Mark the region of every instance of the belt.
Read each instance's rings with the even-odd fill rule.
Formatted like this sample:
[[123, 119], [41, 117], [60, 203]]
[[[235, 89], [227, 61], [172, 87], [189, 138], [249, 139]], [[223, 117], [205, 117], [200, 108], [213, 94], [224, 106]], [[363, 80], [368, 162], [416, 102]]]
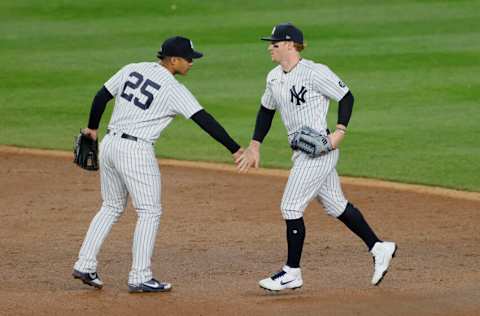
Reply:
[[[124, 133], [122, 133], [120, 137], [126, 139], [134, 141], [137, 141], [138, 139], [137, 137]], [[113, 132], [112, 133], [114, 135], [120, 134], [121, 133]], [[107, 130], [107, 134], [111, 133], [111, 132], [108, 128]]]
[[[326, 132], [327, 136], [328, 135], [332, 133], [330, 131], [327, 127]], [[288, 134], [289, 138], [291, 134], [292, 135], [295, 133], [292, 133]]]

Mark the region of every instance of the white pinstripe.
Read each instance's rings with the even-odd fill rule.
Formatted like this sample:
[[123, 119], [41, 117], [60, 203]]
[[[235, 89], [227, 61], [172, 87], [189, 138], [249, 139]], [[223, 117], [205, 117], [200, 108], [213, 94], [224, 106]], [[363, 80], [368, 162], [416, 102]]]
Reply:
[[[161, 203], [161, 176], [152, 145], [176, 115], [181, 114], [188, 118], [202, 108], [187, 88], [177, 82], [173, 75], [157, 63], [140, 63], [125, 66], [105, 83], [105, 87], [116, 97], [114, 110], [109, 125], [110, 133], [105, 136], [100, 145], [100, 172], [101, 178], [102, 206], [91, 222], [74, 268], [82, 272], [95, 272], [97, 268], [97, 255], [112, 226], [124, 212], [129, 194], [138, 216], [132, 244], [132, 265], [128, 283], [136, 285], [152, 279], [151, 262], [162, 210]], [[153, 99], [149, 109], [144, 109], [131, 102], [135, 97], [142, 103], [146, 102], [148, 95], [142, 94], [141, 88], [125, 90], [125, 83], [132, 80], [132, 72], [140, 74], [144, 80], [149, 79], [161, 87], [157, 90], [147, 86], [147, 91], [152, 93]], [[137, 137], [138, 141], [121, 138], [122, 133]], [[133, 95], [130, 101], [120, 95], [124, 91]]]
[[[286, 127], [290, 142], [292, 135], [303, 126], [308, 126], [322, 133], [326, 133], [327, 127], [327, 116], [330, 98], [339, 101], [350, 90], [327, 66], [303, 59], [288, 73], [284, 73], [280, 65], [273, 69], [267, 76], [266, 88], [261, 101], [266, 108], [279, 110], [283, 122]], [[282, 215], [286, 219], [297, 219], [303, 217], [304, 210], [313, 198], [317, 198], [324, 206], [329, 215], [337, 217], [343, 212], [347, 204], [341, 188], [339, 178], [335, 168], [338, 161], [339, 151], [336, 150], [317, 158], [311, 158], [301, 152], [294, 152], [292, 157], [293, 165], [286, 185], [281, 204]], [[297, 93], [303, 86], [306, 90], [305, 101], [300, 104], [292, 101], [291, 90], [294, 86]]]

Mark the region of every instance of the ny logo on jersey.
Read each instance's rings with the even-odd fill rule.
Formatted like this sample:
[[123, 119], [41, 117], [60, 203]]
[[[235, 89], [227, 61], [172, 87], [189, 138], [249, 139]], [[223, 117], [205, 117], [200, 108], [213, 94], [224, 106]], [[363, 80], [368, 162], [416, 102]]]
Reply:
[[298, 93], [296, 90], [296, 88], [294, 84], [290, 90], [291, 96], [291, 102], [294, 103], [294, 97], [296, 100], [296, 105], [301, 105], [301, 103], [305, 103], [306, 102], [305, 97], [305, 95], [307, 91], [305, 87], [303, 85]]

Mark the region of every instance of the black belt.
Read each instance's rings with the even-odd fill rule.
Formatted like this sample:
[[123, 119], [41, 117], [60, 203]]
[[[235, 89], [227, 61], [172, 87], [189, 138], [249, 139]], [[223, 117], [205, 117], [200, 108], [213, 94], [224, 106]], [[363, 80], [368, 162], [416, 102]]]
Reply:
[[[137, 137], [124, 133], [122, 133], [120, 137], [126, 139], [134, 141], [137, 141], [138, 139]], [[107, 134], [109, 134], [111, 132], [108, 128], [107, 130]], [[116, 135], [117, 135], [117, 132], [114, 132], [111, 134]]]

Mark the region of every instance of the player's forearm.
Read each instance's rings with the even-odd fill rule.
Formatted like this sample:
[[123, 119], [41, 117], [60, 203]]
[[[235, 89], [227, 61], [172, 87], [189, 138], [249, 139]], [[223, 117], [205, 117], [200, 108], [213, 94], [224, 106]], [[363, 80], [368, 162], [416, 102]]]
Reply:
[[97, 93], [93, 100], [88, 123], [88, 128], [94, 130], [98, 129], [100, 121], [107, 104], [113, 97], [107, 89], [103, 86]]
[[213, 138], [226, 147], [232, 154], [237, 152], [241, 148], [229, 135], [225, 130], [209, 113], [204, 110], [200, 110], [191, 117], [191, 119]]
[[272, 110], [265, 108], [262, 104], [257, 114], [256, 122], [254, 132], [252, 139], [257, 142], [262, 143], [265, 137], [268, 133], [270, 129], [275, 112], [275, 110]]
[[342, 126], [347, 127], [350, 119], [353, 108], [354, 101], [354, 97], [350, 91], [339, 101], [338, 114], [338, 119], [337, 123]]
[[329, 136], [331, 143], [334, 149], [338, 148], [338, 147], [343, 140], [345, 136], [346, 131], [346, 127], [345, 126], [341, 124], [337, 124], [336, 127], [335, 131], [331, 134]]

